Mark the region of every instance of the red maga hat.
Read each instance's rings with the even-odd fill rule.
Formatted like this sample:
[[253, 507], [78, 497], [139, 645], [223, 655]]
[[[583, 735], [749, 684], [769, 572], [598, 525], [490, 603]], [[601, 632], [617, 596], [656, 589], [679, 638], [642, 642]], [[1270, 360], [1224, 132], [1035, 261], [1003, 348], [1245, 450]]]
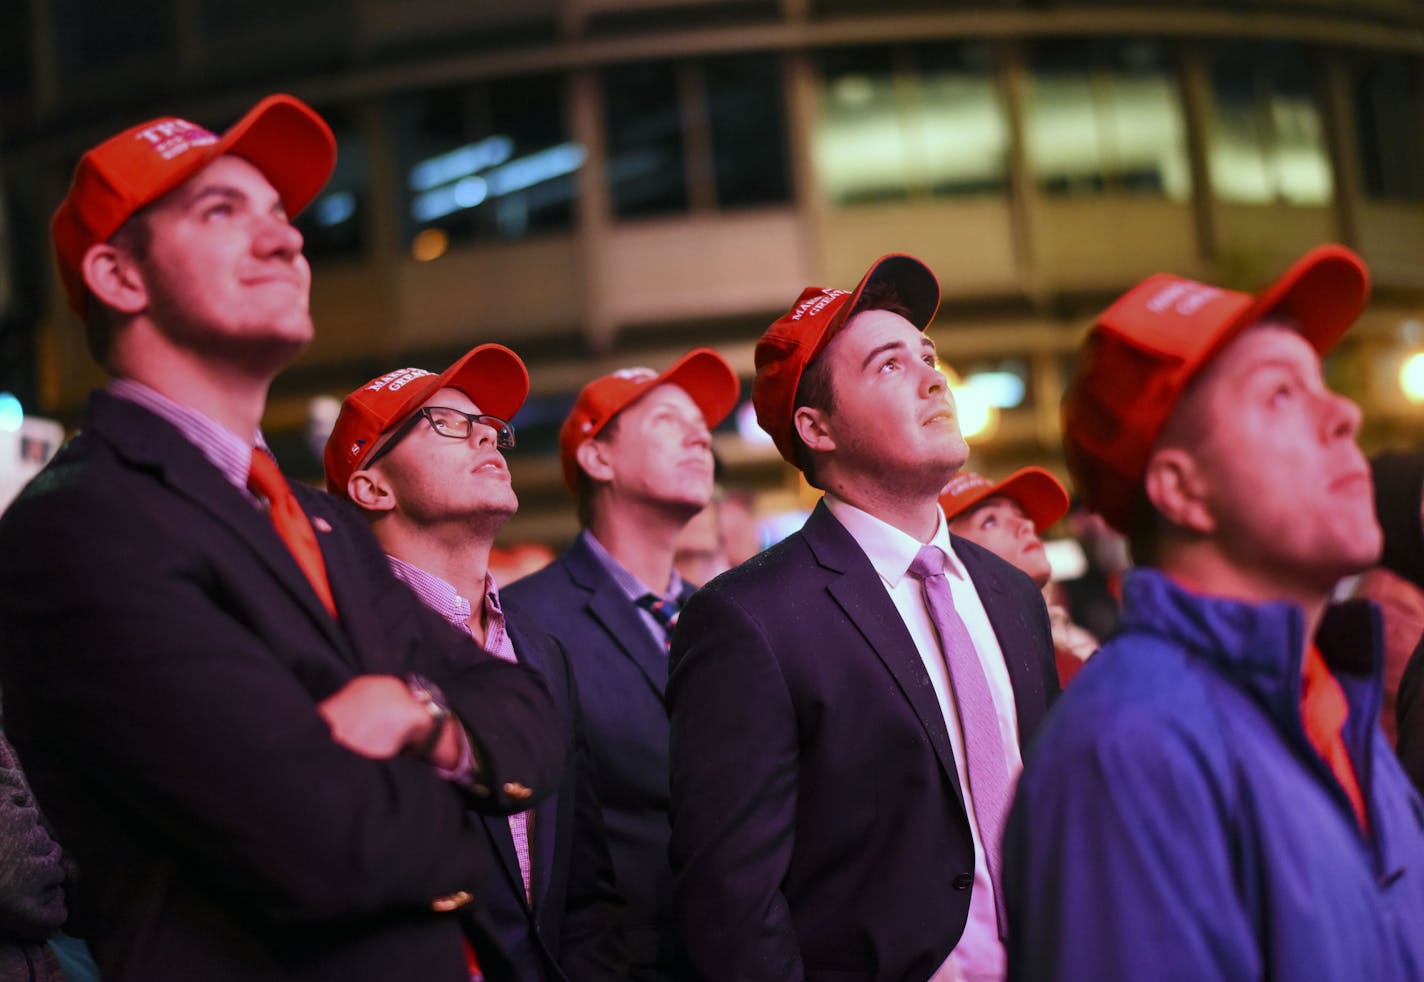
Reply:
[[309, 204], [329, 179], [336, 161], [336, 142], [329, 127], [309, 106], [290, 95], [279, 94], [265, 97], [222, 136], [179, 117], [160, 117], [130, 128], [87, 151], [77, 164], [69, 191], [52, 218], [51, 229], [56, 262], [70, 308], [84, 317], [89, 294], [82, 273], [82, 259], [91, 246], [107, 241], [132, 215], [180, 186], [216, 158], [229, 153], [253, 164], [276, 189], [288, 214], [294, 216]]
[[709, 430], [722, 421], [736, 405], [740, 394], [740, 385], [735, 370], [715, 351], [704, 347], [692, 350], [660, 374], [650, 368], [638, 367], [621, 369], [591, 381], [579, 392], [572, 410], [561, 426], [559, 437], [560, 456], [564, 481], [571, 492], [576, 490], [579, 469], [576, 458], [578, 448], [585, 440], [593, 438], [621, 411], [654, 387], [666, 383], [683, 388], [702, 412]]
[[350, 477], [371, 454], [380, 436], [404, 423], [434, 393], [443, 388], [456, 388], [476, 403], [480, 411], [510, 422], [523, 404], [531, 387], [527, 370], [519, 356], [499, 343], [476, 346], [439, 375], [419, 368], [405, 368], [376, 377], [347, 396], [325, 446], [323, 458], [328, 491], [345, 498]]
[[940, 289], [934, 274], [918, 259], [904, 254], [890, 254], [877, 259], [853, 291], [816, 287], [806, 287], [793, 306], [762, 335], [755, 348], [756, 372], [752, 389], [752, 399], [759, 425], [769, 434], [783, 459], [796, 466], [793, 418], [797, 391], [806, 367], [845, 323], [865, 290], [873, 283], [886, 282], [894, 286], [911, 313], [910, 321], [922, 331], [933, 318], [940, 302]]
[[1051, 472], [1035, 465], [1018, 470], [997, 484], [981, 474], [962, 471], [951, 480], [941, 495], [939, 501], [947, 520], [952, 520], [989, 497], [1003, 496], [1018, 504], [1040, 534], [1067, 514], [1070, 506], [1069, 496], [1065, 488]]
[[1127, 533], [1148, 460], [1164, 425], [1188, 384], [1229, 342], [1251, 325], [1273, 316], [1289, 317], [1319, 354], [1327, 353], [1362, 312], [1369, 293], [1369, 274], [1361, 258], [1344, 246], [1329, 244], [1313, 248], [1257, 297], [1168, 274], [1156, 274], [1136, 285], [1098, 316], [1079, 353], [1077, 370], [1064, 399], [1062, 410], [1066, 463], [1085, 505], [1119, 532]]

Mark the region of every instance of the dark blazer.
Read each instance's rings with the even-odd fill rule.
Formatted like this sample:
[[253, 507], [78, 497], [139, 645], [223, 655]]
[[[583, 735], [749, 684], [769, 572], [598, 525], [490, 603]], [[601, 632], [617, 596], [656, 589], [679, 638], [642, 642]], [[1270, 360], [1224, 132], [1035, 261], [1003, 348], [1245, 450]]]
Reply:
[[668, 724], [663, 695], [667, 684], [667, 654], [650, 633], [638, 611], [581, 538], [550, 566], [500, 591], [506, 607], [526, 615], [565, 647], [574, 676], [619, 890], [629, 904], [625, 928], [634, 979], [669, 979], [668, 968], [674, 964], [670, 872], [667, 857], [668, 827]]
[[[0, 521], [0, 674], [7, 727], [42, 807], [82, 869], [80, 905], [105, 980], [465, 980], [462, 936], [484, 916], [471, 904], [452, 914], [432, 911], [432, 900], [474, 886], [492, 863], [486, 835], [470, 817], [470, 808], [503, 813], [542, 799], [557, 783], [564, 753], [555, 707], [538, 672], [491, 657], [426, 608], [396, 580], [354, 508], [318, 492], [295, 488], [317, 531], [340, 619], [330, 619], [270, 522], [175, 429], [144, 409], [100, 392], [93, 397], [86, 427], [28, 487]], [[334, 743], [316, 704], [358, 674], [424, 675], [441, 688], [469, 733], [483, 767], [478, 790], [459, 787], [413, 756], [373, 761]], [[508, 977], [496, 948], [481, 959], [494, 977]]]
[[[679, 920], [692, 978], [711, 980], [924, 982], [957, 944], [967, 918], [975, 855], [945, 721], [917, 649], [875, 569], [855, 541], [822, 502], [801, 531], [703, 587], [683, 611], [674, 639], [669, 702], [671, 713], [672, 858]], [[1026, 745], [1058, 689], [1046, 606], [1028, 576], [984, 550], [956, 537], [953, 543], [981, 597], [1003, 651], [1015, 693], [1020, 739]]]
[[518, 659], [543, 674], [564, 724], [562, 731], [569, 763], [556, 792], [533, 809], [530, 841], [532, 909], [526, 897], [508, 818], [489, 814], [480, 818], [499, 862], [480, 897], [521, 980], [572, 980], [576, 982], [627, 978], [627, 953], [622, 931], [624, 903], [616, 888], [603, 823], [595, 791], [567, 657], [559, 643], [520, 615], [506, 611], [506, 626]]

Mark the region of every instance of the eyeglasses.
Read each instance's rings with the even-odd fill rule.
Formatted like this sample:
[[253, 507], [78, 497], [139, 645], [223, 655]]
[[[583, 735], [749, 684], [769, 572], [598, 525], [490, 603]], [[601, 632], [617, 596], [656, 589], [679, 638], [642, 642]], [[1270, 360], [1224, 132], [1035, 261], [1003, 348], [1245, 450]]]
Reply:
[[456, 440], [465, 440], [469, 438], [476, 424], [495, 430], [497, 448], [503, 450], [512, 449], [515, 445], [514, 429], [510, 423], [496, 416], [485, 414], [471, 414], [449, 407], [429, 406], [421, 408], [395, 430], [385, 444], [381, 447], [362, 465], [363, 469], [370, 467], [387, 454], [423, 419], [428, 420], [431, 430], [437, 435]]

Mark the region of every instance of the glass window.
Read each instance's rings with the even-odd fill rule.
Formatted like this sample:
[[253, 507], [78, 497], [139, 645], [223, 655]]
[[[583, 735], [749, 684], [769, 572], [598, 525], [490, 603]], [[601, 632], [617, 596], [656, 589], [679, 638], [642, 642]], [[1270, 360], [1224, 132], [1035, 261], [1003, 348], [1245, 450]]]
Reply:
[[1333, 194], [1333, 178], [1326, 146], [1318, 93], [1307, 51], [1301, 45], [1286, 43], [1219, 42], [1212, 49], [1212, 82], [1213, 100], [1209, 152], [1213, 191], [1220, 200], [1241, 203], [1261, 203], [1280, 201], [1300, 205], [1328, 204]]
[[1411, 57], [1372, 54], [1357, 66], [1354, 73], [1355, 133], [1362, 167], [1364, 190], [1369, 197], [1402, 200], [1424, 200], [1424, 118], [1421, 114], [1420, 63]]
[[1032, 80], [1025, 109], [1026, 142], [1030, 168], [1040, 188], [1049, 195], [1088, 196], [1113, 191], [1187, 199], [1192, 191], [1185, 122], [1175, 67], [1164, 44], [1150, 39], [1069, 39], [1037, 42], [1029, 51]]
[[716, 202], [722, 208], [785, 202], [790, 198], [789, 162], [786, 141], [786, 119], [780, 58], [775, 55], [756, 53], [707, 60], [704, 67]]
[[57, 61], [64, 76], [69, 80], [82, 79], [96, 70], [124, 64], [145, 64], [155, 72], [172, 61], [167, 57], [161, 57], [171, 45], [170, 18], [166, 4], [95, 3], [90, 0], [56, 0], [52, 14], [56, 35]]
[[318, 260], [358, 254], [364, 249], [366, 242], [366, 208], [369, 190], [369, 174], [366, 148], [351, 113], [342, 107], [320, 107], [319, 112], [332, 128], [338, 147], [337, 163], [332, 177], [319, 195], [294, 221], [305, 237], [304, 250], [309, 259]]
[[560, 76], [505, 79], [466, 87], [436, 90], [396, 98], [392, 105], [393, 129], [399, 172], [403, 177], [404, 223], [408, 242], [427, 230], [437, 230], [455, 241], [493, 238], [515, 240], [536, 234], [566, 230], [573, 225], [576, 174], [587, 156], [584, 147], [567, 139], [564, 85]]
[[832, 202], [843, 205], [900, 199], [913, 195], [954, 195], [1003, 192], [1007, 185], [1008, 127], [996, 80], [991, 47], [981, 42], [949, 42], [894, 48], [835, 49], [824, 52], [818, 58], [823, 84], [820, 115], [813, 144], [823, 190]]
[[676, 66], [670, 62], [642, 62], [615, 66], [603, 71], [603, 89], [607, 135], [607, 170], [614, 214], [621, 218], [687, 211], [690, 202], [685, 154], [680, 86]]

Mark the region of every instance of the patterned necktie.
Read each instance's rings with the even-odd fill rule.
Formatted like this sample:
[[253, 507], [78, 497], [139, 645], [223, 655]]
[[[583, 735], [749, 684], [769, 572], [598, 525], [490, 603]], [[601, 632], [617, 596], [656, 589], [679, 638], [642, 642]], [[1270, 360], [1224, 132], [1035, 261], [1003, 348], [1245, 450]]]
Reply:
[[649, 592], [637, 598], [635, 602], [638, 606], [650, 613], [663, 630], [665, 648], [670, 649], [672, 634], [680, 612], [680, 605], [675, 597], [664, 598]]
[[924, 600], [939, 639], [949, 671], [964, 737], [966, 766], [975, 815], [994, 892], [996, 915], [1001, 936], [1007, 934], [1000, 873], [1002, 836], [1012, 793], [1012, 782], [1000, 732], [997, 712], [986, 676], [969, 633], [953, 605], [951, 589], [944, 573], [946, 557], [938, 546], [924, 545], [907, 571], [909, 575], [922, 581]]
[[251, 490], [267, 500], [269, 516], [276, 531], [286, 545], [330, 615], [336, 618], [336, 610], [320, 548], [311, 524], [273, 458], [261, 448], [254, 448], [249, 471], [248, 485]]

